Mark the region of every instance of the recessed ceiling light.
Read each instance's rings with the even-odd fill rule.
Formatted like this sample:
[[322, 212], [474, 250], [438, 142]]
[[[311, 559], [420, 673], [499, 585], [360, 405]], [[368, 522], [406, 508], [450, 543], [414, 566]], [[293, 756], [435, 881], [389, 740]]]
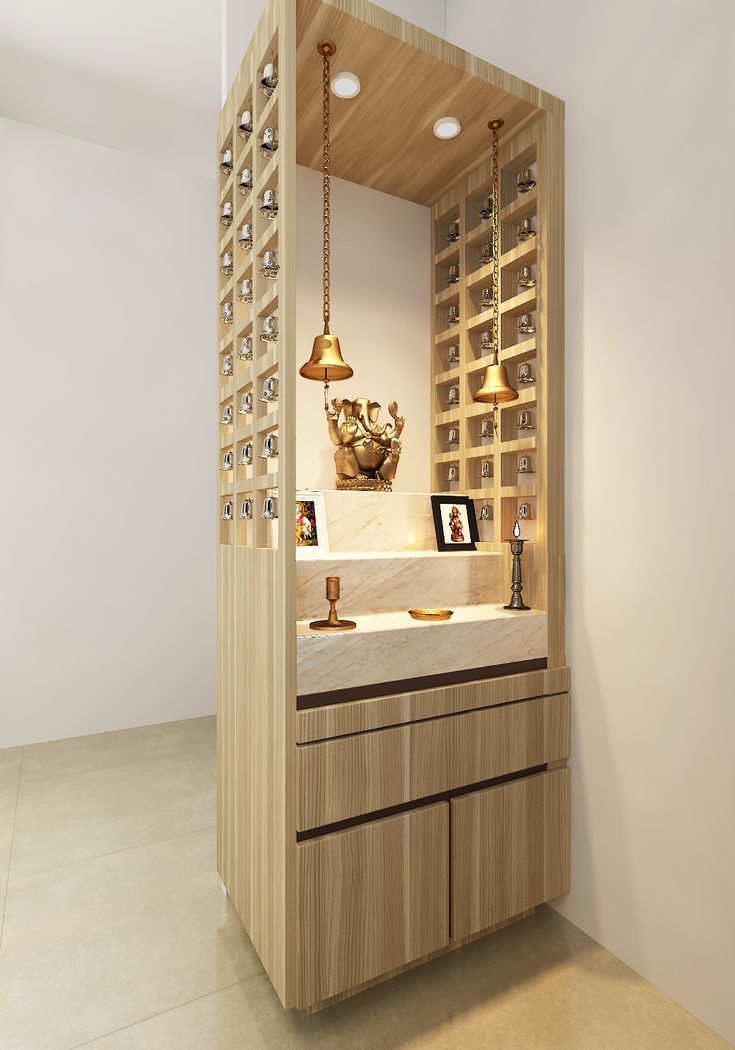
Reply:
[[331, 88], [333, 93], [340, 98], [353, 98], [360, 92], [361, 86], [359, 78], [351, 72], [344, 71], [334, 75], [331, 81]]
[[461, 126], [459, 121], [454, 117], [448, 116], [441, 118], [435, 122], [433, 130], [436, 137], [443, 139], [449, 139], [458, 135], [461, 130]]

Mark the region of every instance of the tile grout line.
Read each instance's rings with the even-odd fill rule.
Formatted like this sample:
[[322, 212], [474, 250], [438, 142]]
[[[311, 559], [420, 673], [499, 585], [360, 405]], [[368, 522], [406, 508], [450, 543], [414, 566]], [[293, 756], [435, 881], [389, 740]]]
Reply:
[[90, 1045], [99, 1040], [105, 1039], [120, 1032], [131, 1029], [150, 1020], [154, 1019], [183, 1008], [191, 1004], [232, 988], [245, 984], [265, 974], [265, 970], [261, 969], [260, 971], [246, 978], [202, 994], [184, 1002], [155, 1013], [146, 1016], [119, 1028], [95, 1037], [82, 1043], [75, 1044], [68, 1050], [77, 1050]]
[[[169, 842], [192, 835], [200, 834], [216, 826], [216, 819], [211, 823], [174, 835], [148, 841], [98, 854], [84, 857], [63, 863], [20, 873], [14, 876], [15, 880], [30, 878], [54, 871], [60, 871], [76, 865], [89, 863], [118, 854], [154, 846], [164, 842]], [[8, 884], [10, 880], [10, 866], [8, 872]]]
[[65, 772], [46, 775], [26, 777], [25, 784], [49, 783], [49, 781], [69, 779], [95, 773], [105, 772], [109, 770], [120, 769], [144, 763], [162, 761], [191, 753], [185, 749], [170, 754], [134, 759], [126, 762], [114, 763], [70, 773]]
[[21, 775], [25, 748], [22, 746], [18, 774], [15, 803], [13, 815], [13, 822], [8, 859], [5, 890], [3, 896], [2, 914], [0, 916], [0, 948], [2, 947], [2, 943], [4, 931], [4, 924], [7, 901], [10, 883], [10, 872], [11, 868], [16, 826], [21, 780]]

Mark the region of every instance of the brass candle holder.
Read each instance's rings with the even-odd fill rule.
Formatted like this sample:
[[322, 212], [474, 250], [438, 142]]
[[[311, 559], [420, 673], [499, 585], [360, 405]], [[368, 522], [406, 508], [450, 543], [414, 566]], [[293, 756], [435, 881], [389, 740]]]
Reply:
[[355, 629], [356, 625], [355, 621], [339, 619], [337, 612], [336, 604], [340, 597], [340, 578], [336, 576], [327, 576], [326, 581], [326, 598], [329, 604], [329, 613], [327, 619], [314, 621], [309, 624], [311, 630], [329, 632], [343, 631]]

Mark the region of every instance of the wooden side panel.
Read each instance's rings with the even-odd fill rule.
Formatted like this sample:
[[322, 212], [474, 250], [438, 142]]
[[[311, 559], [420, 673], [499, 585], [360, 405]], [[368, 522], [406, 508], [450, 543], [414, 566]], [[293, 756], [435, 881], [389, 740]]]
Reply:
[[570, 886], [570, 770], [566, 767], [460, 797], [451, 801], [451, 934], [453, 939], [461, 939], [568, 891]]
[[300, 796], [298, 802], [298, 830], [306, 830], [444, 792], [568, 757], [570, 748], [570, 702], [568, 694], [513, 704], [299, 747]]
[[[218, 154], [230, 142], [234, 151], [234, 171], [220, 182], [220, 201], [233, 200], [235, 219], [218, 244], [218, 298], [235, 302], [233, 325], [220, 324], [219, 362], [226, 351], [233, 355], [233, 377], [220, 385], [220, 402], [229, 397], [235, 408], [230, 428], [220, 425], [220, 447], [234, 447], [237, 467], [220, 473], [219, 499], [234, 499], [235, 521], [220, 528], [219, 565], [218, 726], [218, 869], [231, 899], [284, 1007], [293, 1005], [296, 958], [295, 929], [295, 701], [295, 562], [293, 530], [261, 516], [266, 495], [277, 495], [283, 509], [293, 505], [295, 485], [294, 234], [295, 106], [295, 0], [269, 0], [230, 92], [219, 126]], [[276, 92], [268, 99], [258, 89], [260, 72], [267, 61], [275, 61], [279, 72]], [[259, 273], [263, 252], [270, 247], [279, 251], [280, 267], [277, 281], [268, 281]], [[261, 215], [259, 202], [268, 187], [278, 189], [279, 213], [274, 222]], [[266, 125], [278, 128], [279, 146], [274, 157], [263, 157], [258, 146]], [[281, 339], [274, 343], [259, 339], [263, 318], [273, 312], [279, 317]], [[280, 378], [277, 404], [260, 401], [263, 382], [272, 375]], [[265, 460], [258, 456], [267, 433], [278, 433], [278, 458]], [[254, 132], [247, 142], [237, 135], [240, 112], [253, 111]], [[247, 194], [238, 193], [237, 180], [245, 166], [253, 170], [254, 188]], [[240, 302], [237, 291], [245, 275], [253, 280], [254, 303]], [[252, 467], [239, 464], [239, 450], [250, 439], [256, 448]], [[253, 248], [248, 248], [234, 235], [246, 221], [253, 226]], [[226, 249], [234, 255], [234, 274], [220, 274], [219, 256]], [[237, 412], [243, 391], [254, 392], [254, 412]], [[254, 518], [245, 521], [238, 515], [244, 498], [253, 498]], [[252, 360], [239, 356], [243, 336], [253, 335]]]
[[299, 1007], [309, 1006], [369, 980], [448, 944], [449, 886], [449, 805], [441, 803], [303, 843], [297, 847], [298, 873], [300, 893], [300, 960]]

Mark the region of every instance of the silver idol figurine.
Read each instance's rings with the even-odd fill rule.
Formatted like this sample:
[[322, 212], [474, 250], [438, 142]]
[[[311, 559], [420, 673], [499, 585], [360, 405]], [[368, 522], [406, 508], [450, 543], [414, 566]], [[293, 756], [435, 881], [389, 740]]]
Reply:
[[455, 428], [449, 428], [447, 436], [447, 445], [452, 446], [457, 445], [459, 442], [458, 430]]
[[231, 403], [227, 403], [223, 408], [222, 414], [220, 420], [220, 424], [224, 425], [228, 425], [232, 423], [233, 419], [233, 407]]
[[536, 187], [536, 182], [533, 177], [532, 172], [530, 168], [524, 168], [519, 173], [517, 179], [517, 189], [519, 193], [526, 193]]
[[493, 350], [493, 344], [492, 333], [489, 331], [482, 331], [480, 338], [480, 349], [485, 350]]
[[260, 338], [263, 342], [275, 342], [278, 338], [278, 319], [276, 315], [270, 315], [264, 318]]
[[220, 470], [226, 472], [232, 470], [233, 466], [233, 454], [230, 449], [223, 454], [222, 461], [220, 465]]
[[536, 283], [536, 279], [530, 266], [523, 266], [518, 272], [516, 276], [516, 284], [519, 291], [523, 289], [535, 287]]
[[233, 521], [233, 506], [232, 501], [227, 500], [223, 505], [221, 520], [226, 521]]
[[479, 301], [480, 308], [485, 308], [492, 307], [494, 302], [493, 293], [493, 289], [489, 287], [482, 289]]
[[226, 251], [222, 254], [221, 259], [220, 272], [225, 275], [231, 275], [233, 272], [233, 256], [231, 251]]
[[238, 128], [238, 135], [243, 139], [247, 141], [250, 137], [253, 131], [252, 114], [250, 110], [245, 110], [240, 117]]
[[493, 436], [493, 427], [491, 418], [486, 418], [481, 421], [480, 428], [480, 439], [491, 439]]
[[222, 153], [220, 165], [220, 169], [223, 174], [228, 175], [232, 172], [233, 164], [233, 153], [231, 148], [226, 148]]
[[449, 484], [454, 483], [458, 481], [458, 470], [457, 465], [453, 464], [449, 466], [447, 477], [447, 481]]
[[265, 217], [274, 220], [278, 213], [278, 194], [276, 189], [271, 188], [264, 191], [261, 199], [260, 214]]
[[226, 301], [222, 307], [221, 321], [225, 324], [232, 324], [234, 319], [233, 306], [232, 301]]
[[532, 320], [531, 315], [527, 313], [519, 315], [517, 323], [517, 330], [519, 334], [532, 334], [536, 332], [536, 328]]
[[522, 502], [517, 509], [517, 515], [520, 520], [529, 520], [531, 517], [531, 510], [529, 502]]
[[264, 129], [263, 136], [260, 146], [261, 155], [268, 159], [278, 150], [278, 131], [272, 127], [268, 127]]
[[246, 498], [242, 500], [240, 512], [239, 516], [241, 520], [245, 520], [248, 521], [253, 519], [253, 502], [251, 498]]
[[223, 376], [233, 376], [233, 354], [228, 354], [223, 357], [222, 365], [220, 371]]
[[253, 359], [253, 342], [251, 334], [242, 337], [238, 356], [241, 360], [250, 361]]
[[252, 249], [253, 245], [253, 238], [252, 225], [249, 223], [244, 223], [238, 235], [238, 243], [240, 247], [247, 250]]
[[518, 244], [522, 243], [536, 235], [536, 231], [533, 226], [532, 219], [528, 217], [522, 219], [517, 228], [516, 237]]
[[277, 435], [273, 433], [268, 433], [264, 438], [262, 450], [260, 454], [260, 458], [266, 459], [278, 457], [278, 442]]
[[220, 223], [228, 228], [232, 224], [233, 218], [233, 207], [231, 201], [225, 201], [222, 207], [222, 211], [220, 215]]
[[481, 508], [480, 513], [480, 520], [486, 522], [491, 520], [491, 509], [489, 504], [485, 503]]
[[270, 98], [273, 94], [276, 88], [278, 81], [277, 71], [274, 63], [267, 63], [264, 67], [262, 73], [259, 86], [261, 91], [265, 96]]
[[460, 359], [460, 349], [459, 344], [451, 344], [448, 348], [448, 364], [453, 365], [459, 363]]
[[279, 383], [278, 379], [272, 376], [264, 380], [263, 385], [262, 392], [260, 396], [260, 401], [267, 403], [274, 403], [278, 401]]
[[238, 295], [239, 300], [244, 303], [252, 303], [253, 299], [253, 286], [251, 278], [244, 278], [241, 283]]
[[263, 506], [263, 510], [261, 514], [261, 518], [269, 520], [273, 520], [278, 518], [278, 498], [275, 496], [269, 495], [264, 498]]
[[253, 408], [253, 397], [252, 392], [246, 392], [241, 395], [240, 406], [239, 404], [238, 413], [243, 414], [252, 414]]
[[491, 466], [489, 460], [483, 460], [481, 464], [480, 475], [480, 479], [488, 479], [492, 476], [491, 473]]
[[518, 367], [518, 371], [517, 380], [519, 384], [529, 384], [535, 382], [535, 378], [532, 373], [531, 366], [528, 362], [521, 362]]
[[447, 314], [447, 323], [451, 326], [459, 323], [460, 317], [459, 306], [454, 304], [449, 306]]
[[527, 410], [523, 410], [518, 413], [517, 430], [530, 431], [535, 429], [530, 412]]
[[446, 284], [450, 285], [458, 282], [460, 278], [460, 274], [459, 265], [456, 263], [451, 263], [448, 269], [446, 277]]
[[271, 280], [277, 279], [280, 267], [279, 262], [278, 252], [274, 250], [267, 250], [264, 254], [262, 264], [259, 271], [264, 278]]
[[454, 243], [460, 239], [460, 224], [459, 220], [454, 220], [449, 226], [446, 238], [449, 243]]
[[253, 188], [253, 177], [251, 169], [247, 168], [243, 168], [239, 175], [238, 184], [238, 191], [244, 195], [248, 194]]
[[479, 218], [484, 221], [492, 218], [493, 210], [493, 201], [492, 194], [483, 198], [479, 210]]
[[240, 465], [249, 466], [252, 464], [253, 452], [253, 446], [251, 441], [247, 441], [241, 448], [240, 461]]
[[459, 386], [451, 386], [449, 389], [447, 399], [447, 406], [455, 406], [459, 404]]

